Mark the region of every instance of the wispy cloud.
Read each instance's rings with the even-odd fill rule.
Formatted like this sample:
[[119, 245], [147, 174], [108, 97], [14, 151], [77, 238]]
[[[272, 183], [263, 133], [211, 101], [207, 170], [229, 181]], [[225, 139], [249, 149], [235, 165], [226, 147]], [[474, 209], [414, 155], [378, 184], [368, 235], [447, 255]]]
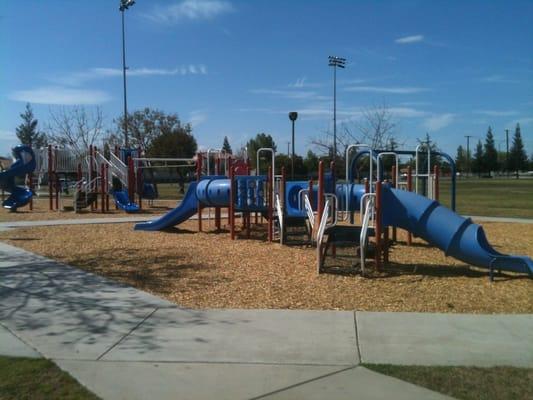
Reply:
[[293, 84], [289, 84], [289, 87], [299, 88], [303, 88], [306, 80], [308, 78], [304, 77], [300, 77], [302, 78], [298, 78]]
[[520, 83], [520, 81], [515, 79], [509, 78], [506, 77], [501, 75], [496, 74], [492, 74], [494, 75], [491, 75], [480, 78], [480, 81], [488, 83]]
[[424, 40], [424, 36], [420, 34], [416, 35], [414, 35], [402, 37], [395, 39], [394, 42], [398, 44], [411, 44], [421, 42]]
[[352, 86], [345, 88], [346, 91], [357, 92], [369, 92], [376, 93], [399, 94], [412, 94], [416, 93], [425, 92], [430, 89], [418, 87], [388, 87], [366, 86]]
[[330, 98], [329, 96], [325, 96], [321, 95], [314, 91], [298, 90], [289, 90], [267, 89], [254, 89], [249, 92], [255, 94], [259, 94], [270, 95], [289, 99], [306, 100], [326, 100]]
[[221, 0], [185, 0], [180, 2], [164, 6], [155, 6], [150, 13], [143, 15], [148, 19], [157, 23], [171, 24], [186, 20], [209, 20], [226, 13], [233, 11], [234, 7], [230, 2]]
[[424, 111], [409, 107], [391, 107], [388, 109], [390, 113], [398, 117], [410, 118], [423, 117], [429, 114], [425, 111]]
[[203, 110], [195, 110], [190, 112], [189, 122], [193, 128], [194, 128], [200, 125], [206, 121], [207, 121], [208, 117], [207, 113]]
[[111, 96], [106, 92], [99, 90], [66, 88], [59, 86], [55, 86], [51, 87], [41, 87], [32, 89], [15, 91], [9, 95], [10, 100], [25, 102], [40, 104], [65, 105], [90, 105], [99, 104], [112, 100]]
[[476, 110], [478, 111], [473, 111], [477, 114], [484, 115], [492, 117], [503, 117], [517, 115], [518, 113], [517, 111], [509, 110]]
[[434, 115], [424, 120], [422, 126], [429, 131], [437, 131], [446, 127], [450, 125], [456, 118], [455, 114], [449, 113], [445, 113], [447, 114]]
[[[75, 72], [59, 77], [50, 78], [51, 81], [65, 85], [77, 86], [91, 80], [118, 77], [122, 76], [122, 69], [117, 68], [97, 67], [85, 71]], [[149, 68], [145, 67], [139, 68], [132, 68], [127, 70], [127, 75], [130, 77], [168, 76], [181, 75], [197, 75], [195, 74], [206, 75], [208, 72], [207, 67], [203, 64], [190, 64], [188, 65], [184, 65], [170, 69], [162, 68]]]

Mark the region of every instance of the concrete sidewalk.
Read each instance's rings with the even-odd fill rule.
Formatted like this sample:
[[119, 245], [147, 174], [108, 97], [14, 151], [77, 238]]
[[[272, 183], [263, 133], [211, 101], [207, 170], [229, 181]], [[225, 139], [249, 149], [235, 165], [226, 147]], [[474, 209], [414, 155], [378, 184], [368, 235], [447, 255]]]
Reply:
[[94, 392], [106, 399], [134, 398], [243, 398], [356, 398], [439, 399], [445, 396], [359, 367], [359, 362], [431, 365], [502, 365], [533, 366], [533, 319], [530, 315], [480, 316], [441, 314], [351, 312], [347, 311], [229, 310], [195, 310], [185, 309], [146, 293], [112, 281], [0, 243], [0, 322], [10, 335], [0, 334], [0, 353], [14, 334], [26, 346], [54, 361]]

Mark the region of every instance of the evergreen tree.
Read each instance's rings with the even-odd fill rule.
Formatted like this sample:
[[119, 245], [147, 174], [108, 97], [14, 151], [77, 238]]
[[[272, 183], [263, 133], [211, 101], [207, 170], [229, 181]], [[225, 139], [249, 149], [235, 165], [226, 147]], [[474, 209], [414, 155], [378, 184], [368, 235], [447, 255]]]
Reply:
[[231, 147], [228, 139], [227, 136], [224, 136], [223, 144], [222, 149], [226, 154], [232, 154], [232, 149]]
[[472, 162], [472, 170], [480, 176], [481, 176], [481, 173], [485, 171], [484, 164], [484, 160], [483, 145], [480, 139], [477, 144], [476, 148]]
[[485, 141], [484, 150], [484, 155], [483, 164], [484, 168], [490, 175], [492, 171], [496, 171], [498, 168], [498, 154], [495, 145], [494, 137], [492, 131], [491, 127], [489, 126], [486, 137]]
[[23, 121], [16, 129], [16, 134], [21, 143], [27, 145], [31, 146], [35, 148], [39, 148], [45, 146], [47, 143], [46, 135], [38, 131], [37, 127], [38, 123], [38, 119], [34, 119], [33, 109], [32, 111], [31, 105], [27, 102], [25, 112], [20, 114]]
[[463, 145], [459, 145], [457, 149], [457, 152], [455, 160], [456, 166], [456, 170], [459, 172], [465, 172], [467, 168], [467, 157], [466, 152], [462, 146]]
[[509, 164], [510, 170], [515, 171], [517, 180], [519, 176], [519, 171], [525, 170], [528, 165], [527, 155], [524, 147], [521, 135], [521, 131], [519, 123], [517, 123], [513, 140], [509, 155]]

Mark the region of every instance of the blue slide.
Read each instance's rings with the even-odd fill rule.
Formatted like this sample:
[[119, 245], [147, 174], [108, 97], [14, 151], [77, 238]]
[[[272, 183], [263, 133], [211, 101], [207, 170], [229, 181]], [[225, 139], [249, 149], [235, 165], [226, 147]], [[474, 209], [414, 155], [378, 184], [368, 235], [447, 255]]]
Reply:
[[129, 195], [127, 190], [113, 190], [112, 193], [117, 207], [129, 213], [133, 213], [139, 211], [139, 205], [135, 203], [130, 201]]
[[193, 216], [197, 211], [198, 199], [196, 193], [197, 182], [193, 181], [190, 184], [185, 196], [179, 206], [166, 214], [154, 220], [136, 224], [135, 226], [135, 230], [155, 231], [165, 229], [181, 223]]
[[383, 187], [383, 226], [394, 226], [404, 229], [425, 240], [430, 244], [443, 250], [447, 256], [451, 256], [468, 264], [485, 268], [491, 268], [528, 274], [533, 277], [533, 260], [527, 256], [509, 255], [500, 253], [491, 247], [481, 226], [474, 224], [470, 218], [464, 218], [435, 201], [411, 192]]
[[8, 170], [0, 173], [0, 188], [5, 191], [9, 192], [10, 196], [2, 202], [2, 206], [13, 211], [28, 204], [33, 196], [32, 191], [24, 187], [18, 186], [15, 185], [15, 177], [23, 177], [27, 174], [31, 173], [35, 170], [36, 166], [35, 156], [33, 151], [29, 146], [23, 145], [19, 145], [12, 149], [15, 161]]

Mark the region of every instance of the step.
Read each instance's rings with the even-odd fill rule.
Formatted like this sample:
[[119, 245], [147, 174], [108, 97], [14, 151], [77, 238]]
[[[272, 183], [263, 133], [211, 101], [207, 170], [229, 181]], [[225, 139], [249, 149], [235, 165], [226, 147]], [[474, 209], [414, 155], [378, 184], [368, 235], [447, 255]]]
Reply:
[[[336, 225], [325, 230], [325, 235], [327, 235], [327, 243], [341, 246], [346, 245], [360, 245], [361, 226]], [[374, 236], [375, 233], [373, 228], [368, 228], [368, 237]]]

